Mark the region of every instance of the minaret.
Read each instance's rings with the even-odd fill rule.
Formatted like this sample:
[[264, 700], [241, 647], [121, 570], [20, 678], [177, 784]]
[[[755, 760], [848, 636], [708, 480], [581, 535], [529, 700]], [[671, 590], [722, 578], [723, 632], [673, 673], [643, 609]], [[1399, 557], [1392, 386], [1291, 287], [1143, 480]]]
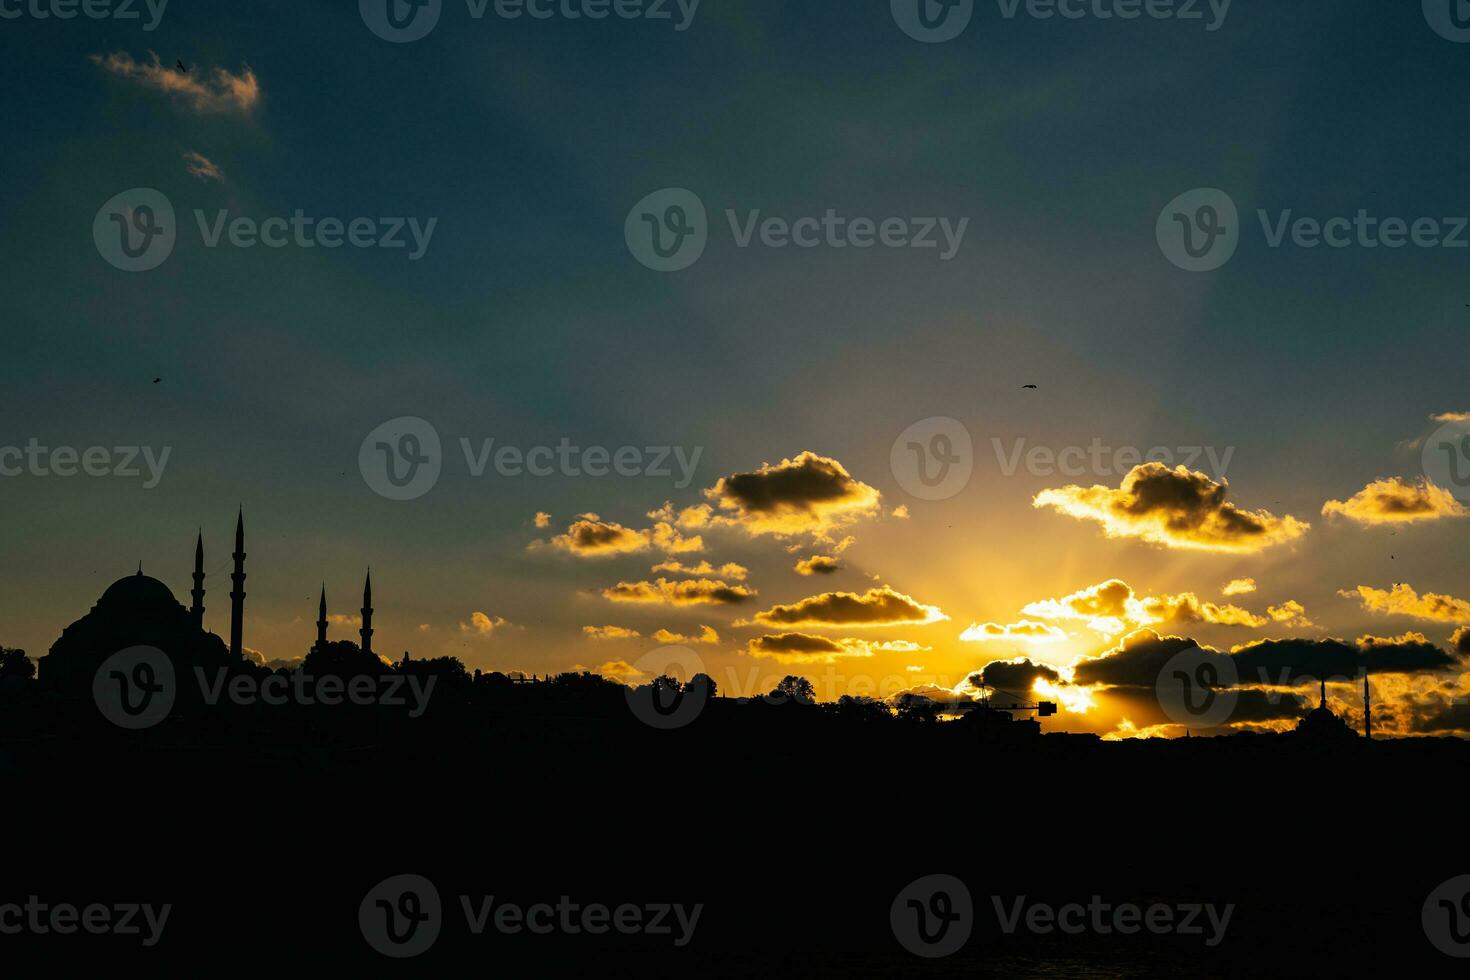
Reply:
[[316, 645], [318, 649], [323, 648], [327, 641], [327, 611], [324, 582], [321, 589], [321, 596], [319, 606], [319, 618], [317, 622], [317, 638]]
[[204, 584], [205, 576], [203, 564], [204, 558], [202, 540], [202, 528], [200, 530], [196, 545], [195, 562], [193, 576], [194, 586], [191, 592], [193, 603], [190, 610], [195, 628], [202, 630], [205, 608], [203, 602], [205, 594]]
[[1326, 699], [1325, 690], [1325, 675], [1320, 678], [1321, 684], [1320, 702], [1319, 707], [1323, 709], [1326, 709], [1325, 697]]
[[243, 611], [245, 595], [244, 584], [246, 577], [244, 570], [244, 560], [246, 556], [244, 549], [243, 507], [237, 515], [237, 525], [235, 539], [235, 549], [233, 554], [234, 568], [231, 578], [233, 589], [230, 594], [231, 602], [231, 623], [230, 646], [231, 652], [237, 657], [243, 657]]
[[1363, 700], [1364, 722], [1364, 732], [1365, 738], [1371, 740], [1371, 713], [1369, 687], [1367, 672], [1365, 671], [1364, 677]]
[[363, 606], [361, 610], [362, 618], [362, 626], [360, 630], [361, 642], [361, 648], [364, 653], [371, 653], [371, 639], [373, 632], [371, 621], [373, 611], [371, 600], [371, 581], [369, 569], [366, 577], [363, 596]]

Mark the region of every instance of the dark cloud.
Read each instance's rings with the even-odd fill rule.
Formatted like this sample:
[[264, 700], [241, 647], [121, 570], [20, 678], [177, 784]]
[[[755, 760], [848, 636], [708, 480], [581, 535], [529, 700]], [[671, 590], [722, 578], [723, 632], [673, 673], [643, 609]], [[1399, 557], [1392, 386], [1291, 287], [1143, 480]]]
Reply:
[[983, 686], [1020, 693], [1029, 692], [1038, 678], [1055, 683], [1061, 683], [1061, 677], [1057, 670], [1045, 664], [1036, 664], [1027, 659], [1007, 661], [995, 661], [987, 664], [980, 670], [970, 676], [969, 681], [974, 686]]
[[765, 464], [755, 471], [723, 477], [704, 494], [726, 513], [718, 521], [740, 526], [753, 535], [767, 534], [786, 535], [806, 533], [822, 534], [864, 516], [878, 513], [881, 497], [876, 489], [853, 478], [839, 461], [808, 451], [775, 465]]
[[677, 605], [732, 604], [743, 603], [755, 595], [754, 591], [743, 585], [732, 585], [720, 580], [701, 579], [672, 581], [660, 577], [657, 581], [620, 582], [614, 586], [603, 590], [603, 596], [614, 601], [636, 603]]
[[1280, 518], [1266, 511], [1244, 511], [1226, 500], [1229, 484], [1180, 466], [1173, 469], [1153, 461], [1136, 467], [1125, 476], [1119, 488], [1070, 486], [1042, 491], [1033, 500], [1034, 507], [1052, 507], [1069, 516], [1100, 522], [1109, 537], [1136, 538], [1173, 548], [1242, 553], [1253, 553], [1302, 536], [1311, 526], [1289, 516]]
[[755, 622], [775, 626], [873, 626], [934, 623], [948, 618], [938, 608], [922, 604], [910, 597], [885, 586], [871, 589], [862, 595], [845, 592], [829, 592], [807, 598], [793, 604], [775, 606], [755, 616]]

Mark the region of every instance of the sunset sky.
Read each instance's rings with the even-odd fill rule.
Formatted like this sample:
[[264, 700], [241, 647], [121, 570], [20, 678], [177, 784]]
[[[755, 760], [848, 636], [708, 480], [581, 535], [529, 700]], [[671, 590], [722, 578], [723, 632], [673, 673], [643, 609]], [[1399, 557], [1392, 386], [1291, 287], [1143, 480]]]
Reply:
[[[352, 4], [273, 3], [203, 9], [173, 0], [155, 31], [106, 21], [0, 21], [5, 101], [0, 223], [0, 447], [169, 447], [161, 477], [0, 475], [0, 644], [40, 654], [138, 561], [187, 604], [195, 532], [205, 534], [209, 630], [228, 634], [229, 553], [237, 505], [248, 529], [245, 645], [268, 660], [302, 657], [312, 642], [320, 582], [335, 615], [353, 617], [371, 565], [378, 653], [457, 656], [472, 668], [543, 673], [588, 668], [622, 679], [664, 641], [688, 645], [727, 694], [760, 694], [789, 672], [811, 677], [821, 697], [961, 688], [985, 664], [1024, 658], [1041, 667], [992, 674], [1061, 702], [1047, 730], [1181, 735], [1149, 700], [1159, 659], [1190, 641], [1231, 652], [1249, 680], [1283, 665], [1370, 663], [1380, 732], [1466, 732], [1470, 645], [1470, 496], [1424, 466], [1425, 448], [1470, 430], [1465, 249], [1271, 246], [1256, 213], [1418, 219], [1470, 214], [1464, 110], [1448, 88], [1470, 52], [1430, 31], [1417, 4], [1239, 5], [1217, 31], [1179, 21], [1008, 21], [990, 3], [957, 40], [923, 45], [897, 29], [886, 2], [802, 6], [768, 0], [704, 0], [692, 22], [475, 20], [455, 1], [426, 39], [391, 45], [370, 33]], [[208, 215], [435, 220], [421, 257], [404, 248], [207, 247], [193, 211]], [[959, 249], [739, 246], [725, 211], [795, 220], [834, 211], [846, 219], [969, 219]], [[138, 186], [162, 191], [178, 214], [178, 245], [158, 269], [123, 273], [99, 256], [92, 225], [105, 201]], [[709, 210], [709, 246], [689, 269], [661, 274], [635, 260], [623, 235], [630, 208], [661, 188], [689, 188]], [[1221, 188], [1240, 209], [1239, 250], [1222, 269], [1188, 273], [1162, 255], [1154, 227], [1169, 201], [1194, 188]], [[670, 447], [667, 475], [473, 475], [462, 447]], [[388, 500], [365, 479], [358, 453], [371, 432], [401, 416], [427, 420], [442, 440], [442, 475], [422, 497]], [[946, 500], [917, 497], [892, 461], [899, 436], [936, 418], [956, 419], [972, 439], [971, 478]], [[1081, 461], [1076, 473], [1024, 462], [1035, 447]], [[1355, 724], [1361, 692], [1342, 683], [1328, 691]], [[1238, 722], [1287, 725], [1268, 703]], [[1288, 685], [1315, 703], [1315, 679]]]

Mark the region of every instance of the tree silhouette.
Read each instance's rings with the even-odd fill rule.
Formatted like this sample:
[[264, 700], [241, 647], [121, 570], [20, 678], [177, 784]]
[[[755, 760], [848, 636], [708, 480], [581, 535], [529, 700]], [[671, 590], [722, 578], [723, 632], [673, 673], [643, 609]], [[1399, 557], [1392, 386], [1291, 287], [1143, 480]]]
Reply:
[[766, 697], [774, 703], [792, 702], [805, 705], [813, 705], [816, 699], [814, 686], [807, 678], [793, 675], [786, 675]]
[[0, 679], [17, 678], [28, 680], [34, 677], [36, 668], [34, 664], [28, 657], [25, 651], [20, 649], [9, 649], [0, 647]]
[[365, 675], [375, 677], [383, 674], [390, 669], [377, 655], [363, 652], [357, 644], [346, 640], [340, 640], [313, 647], [306, 657], [301, 668], [303, 673], [315, 676], [333, 675], [343, 677], [349, 677]]

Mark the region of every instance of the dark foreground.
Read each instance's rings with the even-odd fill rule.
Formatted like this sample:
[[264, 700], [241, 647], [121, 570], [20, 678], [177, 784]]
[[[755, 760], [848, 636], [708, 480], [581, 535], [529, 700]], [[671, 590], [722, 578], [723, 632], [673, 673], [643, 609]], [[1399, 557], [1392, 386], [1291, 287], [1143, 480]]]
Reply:
[[[659, 732], [626, 718], [386, 718], [372, 714], [219, 715], [120, 733], [78, 705], [46, 703], [42, 719], [12, 703], [0, 729], [6, 814], [0, 948], [16, 975], [97, 967], [132, 973], [555, 975], [587, 969], [600, 976], [1019, 977], [1450, 976], [1466, 963], [1435, 948], [1434, 939], [1470, 954], [1470, 905], [1456, 889], [1430, 894], [1470, 868], [1461, 839], [1460, 790], [1470, 769], [1470, 744], [1436, 739], [1319, 745], [1269, 736], [1110, 744], [1048, 737], [1028, 746], [983, 745], [957, 725], [873, 726], [820, 723], [790, 712], [747, 724], [712, 716], [679, 731]], [[160, 929], [132, 905], [171, 906]]]

